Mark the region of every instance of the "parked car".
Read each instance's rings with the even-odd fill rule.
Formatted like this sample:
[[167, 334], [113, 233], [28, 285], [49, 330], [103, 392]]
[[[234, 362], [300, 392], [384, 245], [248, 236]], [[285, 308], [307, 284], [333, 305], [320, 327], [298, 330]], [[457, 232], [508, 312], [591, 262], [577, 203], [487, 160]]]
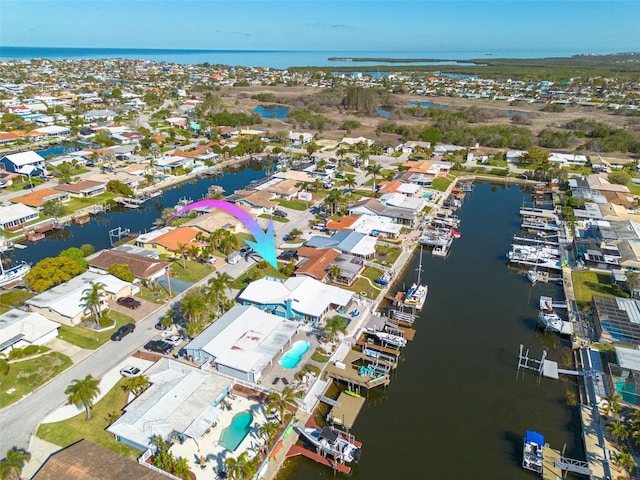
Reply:
[[282, 210], [276, 209], [273, 213], [273, 215], [278, 217], [285, 218], [287, 217], [287, 213], [286, 212]]
[[162, 341], [166, 342], [174, 346], [175, 347], [179, 346], [183, 341], [184, 340], [182, 336], [180, 335], [175, 334], [169, 336], [162, 339]]
[[242, 258], [242, 254], [241, 253], [236, 251], [232, 253], [226, 258], [226, 262], [233, 265], [237, 264]]
[[132, 378], [137, 376], [141, 373], [140, 369], [136, 367], [131, 365], [127, 365], [120, 370], [120, 374], [124, 377], [127, 378]]
[[135, 324], [131, 323], [119, 327], [113, 334], [112, 333], [111, 340], [115, 341], [119, 341], [127, 335], [131, 333], [135, 330]]
[[119, 305], [124, 306], [131, 309], [136, 309], [140, 307], [141, 306], [141, 302], [132, 297], [128, 296], [130, 297], [121, 297], [116, 300], [116, 303]]
[[326, 225], [324, 224], [317, 224], [312, 226], [312, 229], [323, 231], [326, 229]]
[[165, 326], [163, 323], [163, 319], [161, 318], [155, 325], [155, 329], [158, 330], [166, 330], [171, 327], [169, 326]]
[[297, 260], [298, 258], [297, 251], [295, 250], [287, 250], [283, 252], [277, 257], [279, 261], [280, 260], [284, 261]]
[[157, 340], [153, 340], [144, 345], [144, 349], [150, 352], [163, 354], [167, 355], [173, 351], [173, 346], [165, 341]]

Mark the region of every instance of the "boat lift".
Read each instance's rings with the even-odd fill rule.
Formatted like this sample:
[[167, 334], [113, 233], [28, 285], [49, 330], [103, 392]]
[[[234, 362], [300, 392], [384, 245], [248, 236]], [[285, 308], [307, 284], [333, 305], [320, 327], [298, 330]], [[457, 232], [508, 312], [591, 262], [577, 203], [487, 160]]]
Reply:
[[121, 238], [125, 237], [130, 234], [130, 229], [128, 228], [123, 229], [122, 227], [118, 227], [109, 231], [110, 243], [112, 247], [114, 244], [114, 237], [115, 239], [115, 243], [121, 239]]

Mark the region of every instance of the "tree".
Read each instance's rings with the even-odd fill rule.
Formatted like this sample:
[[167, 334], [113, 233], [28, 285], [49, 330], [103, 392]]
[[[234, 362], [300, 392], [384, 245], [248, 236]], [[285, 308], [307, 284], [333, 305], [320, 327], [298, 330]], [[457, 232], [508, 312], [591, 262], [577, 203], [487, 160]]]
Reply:
[[98, 396], [100, 392], [99, 384], [99, 380], [94, 378], [90, 373], [83, 380], [77, 379], [73, 380], [72, 384], [68, 386], [65, 392], [70, 402], [80, 408], [85, 408], [87, 416], [87, 420], [91, 419], [91, 409], [93, 406], [93, 402]]
[[622, 171], [613, 171], [608, 175], [608, 179], [612, 184], [628, 185], [631, 183], [632, 179], [631, 175], [626, 172]]
[[8, 450], [5, 457], [0, 462], [0, 477], [3, 480], [20, 480], [22, 471], [26, 462], [32, 457], [27, 451], [13, 447], [12, 449]]
[[328, 333], [327, 341], [331, 343], [335, 337], [339, 333], [346, 334], [346, 329], [347, 323], [346, 319], [338, 315], [334, 315], [334, 316], [326, 320], [325, 325], [321, 330]]
[[88, 263], [86, 259], [85, 260], [85, 255], [82, 249], [75, 247], [71, 247], [61, 251], [59, 256], [68, 257], [72, 259], [85, 269], [89, 268], [88, 267]]
[[201, 290], [190, 290], [183, 298], [180, 303], [179, 310], [187, 321], [188, 322], [196, 322], [200, 323], [208, 315], [207, 302]]
[[640, 289], [640, 272], [630, 270], [625, 272], [628, 287], [632, 295]]
[[303, 233], [300, 229], [296, 228], [293, 228], [288, 234], [289, 238], [294, 239], [299, 238]]
[[149, 387], [150, 383], [149, 379], [145, 374], [142, 374], [126, 379], [122, 388], [125, 392], [131, 391], [137, 396]]
[[252, 477], [254, 469], [251, 462], [248, 457], [248, 452], [244, 451], [237, 458], [229, 457], [224, 460], [224, 464], [227, 469], [229, 480], [239, 480]]
[[618, 420], [614, 421], [616, 422], [611, 423], [606, 426], [607, 431], [617, 440], [623, 440], [629, 437], [629, 433], [625, 424]]
[[279, 430], [279, 425], [275, 422], [268, 422], [268, 423], [261, 425], [258, 430], [259, 435], [263, 436], [268, 443], [270, 443], [275, 435]]
[[217, 272], [215, 276], [209, 279], [208, 284], [207, 300], [216, 305], [217, 308], [221, 307], [227, 300], [226, 293], [229, 283], [233, 281], [233, 279], [227, 272]]
[[340, 266], [336, 264], [334, 264], [329, 267], [329, 275], [334, 281], [341, 275], [342, 271]]
[[289, 386], [285, 386], [281, 394], [275, 391], [271, 392], [268, 397], [268, 402], [266, 408], [268, 412], [275, 410], [278, 412], [280, 424], [284, 424], [284, 415], [286, 410], [297, 408], [298, 405], [296, 400], [301, 397], [302, 392], [294, 392]]
[[604, 410], [607, 415], [611, 412], [613, 413], [615, 418], [618, 418], [620, 412], [622, 408], [619, 402], [622, 398], [622, 396], [616, 393], [614, 394], [603, 398], [607, 403]]
[[172, 474], [184, 480], [189, 480], [190, 476], [190, 471], [188, 462], [186, 458], [181, 457], [174, 461], [172, 468]]
[[624, 451], [619, 452], [615, 451], [612, 454], [612, 462], [614, 466], [618, 469], [622, 469], [628, 472], [632, 470], [636, 466], [636, 462], [630, 452]]
[[45, 202], [42, 208], [42, 212], [45, 216], [52, 217], [58, 217], [63, 215], [65, 211], [65, 207], [63, 203], [59, 200], [50, 200]]
[[382, 170], [382, 166], [375, 162], [368, 167], [366, 175], [367, 176], [371, 175], [373, 179], [372, 190], [375, 194], [376, 188], [376, 181], [377, 177], [380, 173]]
[[347, 188], [352, 192], [357, 183], [354, 175], [347, 175], [344, 179], [344, 183]]
[[105, 287], [105, 284], [98, 282], [89, 282], [89, 288], [82, 291], [83, 295], [80, 300], [82, 306], [89, 310], [96, 324], [98, 325], [101, 314], [101, 302]]
[[24, 277], [25, 284], [31, 289], [37, 292], [42, 292], [56, 285], [64, 283], [87, 270], [70, 257], [59, 256], [54, 258], [46, 258], [37, 263]]
[[544, 150], [536, 147], [532, 147], [525, 154], [521, 155], [518, 159], [518, 166], [530, 166], [534, 169], [544, 168], [548, 166], [548, 161], [550, 154]]
[[133, 282], [136, 276], [132, 273], [128, 264], [124, 263], [125, 264], [112, 264], [107, 268], [107, 272], [112, 275], [124, 281], [129, 282]]

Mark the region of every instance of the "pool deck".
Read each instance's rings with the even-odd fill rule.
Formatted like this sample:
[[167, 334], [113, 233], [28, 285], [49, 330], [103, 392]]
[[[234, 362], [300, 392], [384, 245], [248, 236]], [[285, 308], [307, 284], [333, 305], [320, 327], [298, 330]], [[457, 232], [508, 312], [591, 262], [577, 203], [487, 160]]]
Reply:
[[[181, 444], [176, 442], [170, 450], [176, 458], [181, 457], [186, 458], [189, 463], [189, 468], [195, 475], [197, 480], [210, 480], [217, 477], [217, 472], [223, 468], [225, 459], [229, 457], [237, 457], [242, 451], [247, 451], [250, 457], [256, 455], [264, 441], [258, 434], [259, 427], [269, 422], [263, 405], [239, 395], [232, 396], [223, 401], [231, 407], [223, 409], [215, 424], [199, 440], [187, 439]], [[239, 445], [235, 452], [229, 452], [220, 442], [222, 432], [230, 425], [234, 415], [250, 410], [254, 417], [251, 425], [252, 429]], [[200, 463], [201, 456], [205, 460], [203, 469]]]

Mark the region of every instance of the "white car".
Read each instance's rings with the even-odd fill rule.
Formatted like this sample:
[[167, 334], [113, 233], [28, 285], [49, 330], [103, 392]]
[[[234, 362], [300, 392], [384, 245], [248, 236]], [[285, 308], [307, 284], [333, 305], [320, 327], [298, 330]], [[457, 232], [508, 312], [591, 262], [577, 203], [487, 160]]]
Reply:
[[132, 378], [137, 376], [140, 375], [141, 371], [140, 369], [136, 367], [131, 365], [127, 365], [120, 370], [120, 373], [123, 377], [128, 378]]
[[175, 347], [179, 346], [183, 341], [184, 340], [182, 336], [180, 335], [171, 335], [162, 339], [164, 341], [170, 344]]

